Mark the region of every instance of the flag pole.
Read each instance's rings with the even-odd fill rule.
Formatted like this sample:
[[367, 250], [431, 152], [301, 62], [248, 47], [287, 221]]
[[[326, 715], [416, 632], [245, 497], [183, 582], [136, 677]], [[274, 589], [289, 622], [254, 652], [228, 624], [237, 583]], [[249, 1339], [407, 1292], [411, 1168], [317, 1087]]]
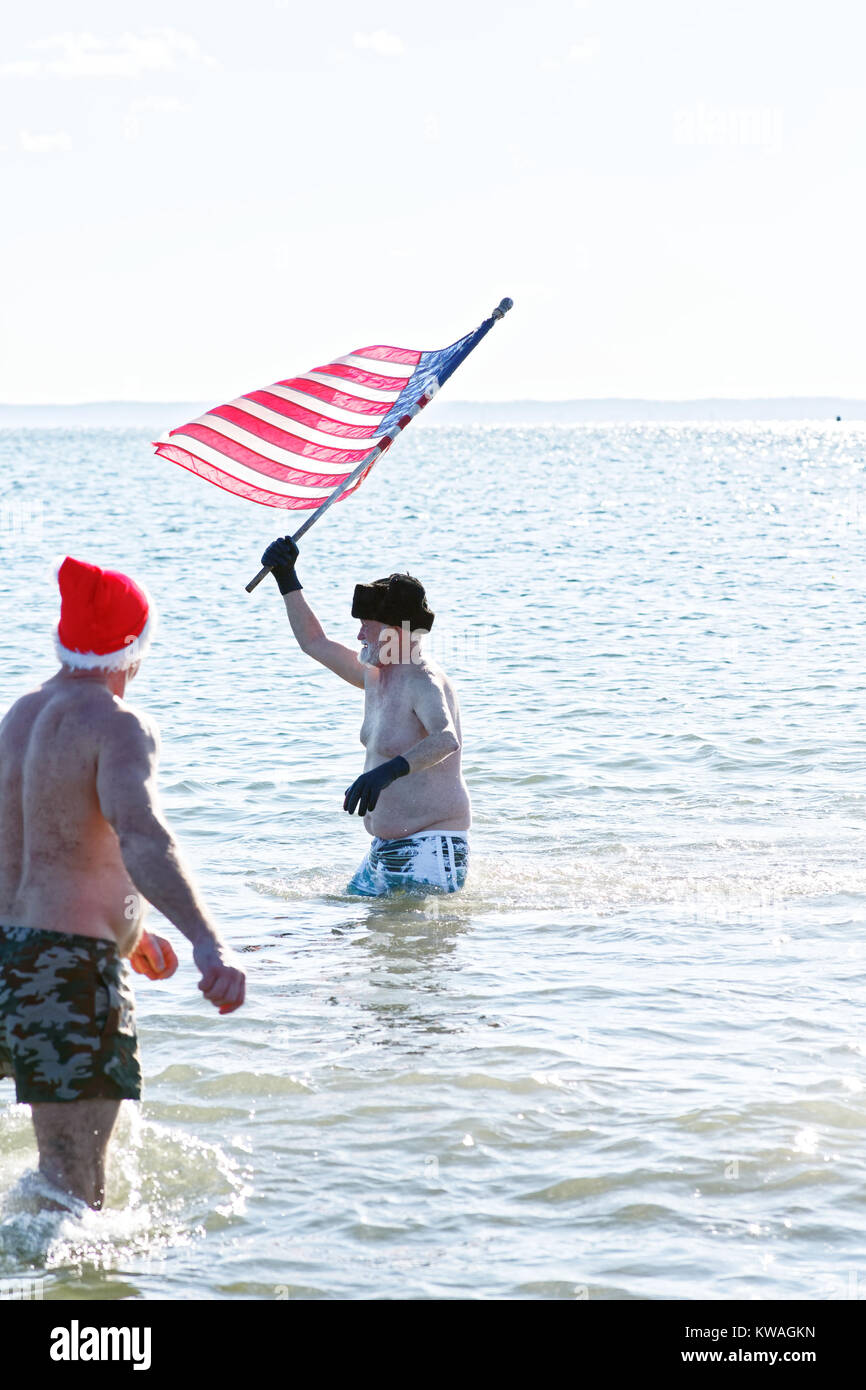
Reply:
[[[396, 437], [405, 427], [430, 401], [444, 383], [493, 326], [513, 305], [511, 298], [504, 298], [477, 330], [462, 357], [452, 363], [450, 370], [434, 381], [400, 419], [389, 434], [384, 435], [347, 478], [342, 481], [291, 537], [295, 544], [325, 511], [347, 491], [379, 458], [391, 445]], [[266, 566], [245, 586], [246, 592], [251, 593], [270, 572], [271, 567]]]

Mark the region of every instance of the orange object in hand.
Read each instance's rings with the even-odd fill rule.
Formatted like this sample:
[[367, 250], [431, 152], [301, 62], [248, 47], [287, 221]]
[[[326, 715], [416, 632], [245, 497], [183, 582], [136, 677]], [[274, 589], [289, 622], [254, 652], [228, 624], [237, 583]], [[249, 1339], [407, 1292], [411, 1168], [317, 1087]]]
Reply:
[[170, 978], [178, 968], [178, 959], [171, 945], [167, 940], [144, 931], [135, 949], [129, 958], [132, 969], [152, 980]]

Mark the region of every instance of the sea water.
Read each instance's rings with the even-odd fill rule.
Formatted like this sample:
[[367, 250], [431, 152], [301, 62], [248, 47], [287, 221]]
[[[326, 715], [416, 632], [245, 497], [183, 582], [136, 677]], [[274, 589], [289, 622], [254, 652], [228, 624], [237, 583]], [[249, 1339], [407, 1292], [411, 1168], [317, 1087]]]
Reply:
[[837, 1298], [866, 1296], [866, 1027], [864, 1023], [866, 510], [863, 425], [791, 423], [416, 428], [302, 541], [299, 576], [329, 635], [354, 646], [353, 585], [402, 569], [420, 576], [437, 617], [430, 644], [462, 698], [465, 773], [475, 808], [470, 879], [461, 895], [374, 901], [345, 895], [368, 837], [341, 809], [344, 790], [362, 769], [362, 695], [297, 651], [273, 580], [246, 595], [265, 544], [299, 518], [241, 501], [154, 457], [145, 431], [52, 429], [0, 432], [0, 702], [3, 707], [54, 671], [51, 634], [58, 610], [51, 561], [65, 554], [128, 570], [147, 584], [161, 612], [157, 643], [129, 694], [161, 726], [163, 806], [209, 907], [248, 971], [248, 1005], [224, 1018], [201, 1000], [187, 944], [154, 913], [149, 926], [172, 934], [183, 965], [165, 984], [135, 977], [145, 1081], [143, 1104], [122, 1107], [104, 1213], [47, 1210], [27, 1111], [0, 1082], [0, 1281], [37, 1278], [47, 1298]]

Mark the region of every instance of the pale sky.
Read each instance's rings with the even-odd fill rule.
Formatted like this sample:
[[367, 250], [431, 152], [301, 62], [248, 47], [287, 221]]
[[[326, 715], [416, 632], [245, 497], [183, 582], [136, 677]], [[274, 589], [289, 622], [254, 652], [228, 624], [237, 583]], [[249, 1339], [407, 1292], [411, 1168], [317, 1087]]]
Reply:
[[117, 0], [38, 0], [5, 10], [0, 65], [0, 159], [4, 208], [0, 265], [0, 401], [223, 400], [372, 342], [426, 349], [443, 346], [473, 328], [505, 294], [516, 306], [446, 388], [451, 399], [815, 395], [866, 396], [866, 198], [864, 194], [866, 18], [852, 0], [541, 0], [537, 7], [494, 0], [310, 4], [288, 0], [152, 0], [144, 7]]

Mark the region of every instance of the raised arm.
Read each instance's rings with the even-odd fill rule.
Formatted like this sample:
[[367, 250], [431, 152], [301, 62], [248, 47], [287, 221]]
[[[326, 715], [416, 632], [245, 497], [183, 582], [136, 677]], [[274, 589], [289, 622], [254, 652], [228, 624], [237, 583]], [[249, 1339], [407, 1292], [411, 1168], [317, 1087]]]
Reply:
[[97, 794], [102, 813], [117, 835], [123, 860], [136, 889], [192, 942], [194, 960], [202, 976], [199, 985], [207, 999], [222, 1013], [232, 1012], [244, 1002], [245, 983], [243, 972], [227, 962], [228, 952], [198, 897], [193, 884], [181, 860], [176, 843], [159, 810], [156, 793], [158, 742], [155, 730], [128, 707], [118, 708], [100, 738], [97, 772]]
[[295, 571], [298, 549], [291, 537], [287, 536], [272, 543], [262, 555], [262, 564], [271, 567], [279, 587], [293, 633], [301, 650], [351, 684], [360, 688], [364, 688], [364, 668], [353, 650], [327, 637], [318, 619], [304, 598], [301, 585]]

